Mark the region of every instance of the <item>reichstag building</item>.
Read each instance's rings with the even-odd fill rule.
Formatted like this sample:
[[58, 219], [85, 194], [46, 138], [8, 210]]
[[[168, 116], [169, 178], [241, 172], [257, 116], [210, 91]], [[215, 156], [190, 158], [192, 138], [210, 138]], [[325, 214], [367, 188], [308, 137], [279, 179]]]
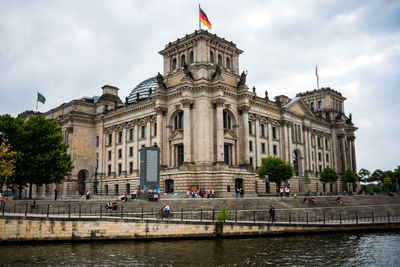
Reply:
[[[246, 73], [239, 70], [239, 57], [242, 52], [234, 43], [203, 30], [198, 30], [193, 33], [169, 43], [159, 52], [163, 58], [163, 73], [145, 80], [135, 87], [127, 97], [118, 95], [119, 88], [104, 84], [101, 97], [85, 98], [70, 101], [44, 113], [46, 117], [57, 121], [62, 128], [64, 140], [68, 144], [74, 165], [73, 173], [61, 184], [56, 186], [61, 196], [82, 194], [87, 190], [103, 195], [130, 194], [138, 187], [140, 162], [139, 151], [142, 147], [156, 146], [160, 147], [160, 192], [184, 194], [188, 189], [214, 189], [218, 197], [234, 196], [236, 186], [242, 187], [247, 195], [263, 195], [269, 191], [274, 194], [275, 184], [268, 186], [255, 172], [265, 157], [272, 155], [280, 157], [294, 166], [294, 177], [287, 182], [292, 192], [332, 192], [342, 191], [346, 185], [339, 180], [336, 184], [323, 186], [319, 181], [319, 175], [325, 167], [334, 168], [340, 175], [348, 166], [356, 172], [355, 137], [356, 128], [352, 122], [351, 115], [345, 116], [344, 97], [339, 92], [329, 88], [300, 92], [293, 99], [281, 94], [270, 100], [266, 91], [264, 96], [257, 96], [255, 90], [246, 86]], [[35, 188], [34, 197], [54, 192], [55, 184]]]

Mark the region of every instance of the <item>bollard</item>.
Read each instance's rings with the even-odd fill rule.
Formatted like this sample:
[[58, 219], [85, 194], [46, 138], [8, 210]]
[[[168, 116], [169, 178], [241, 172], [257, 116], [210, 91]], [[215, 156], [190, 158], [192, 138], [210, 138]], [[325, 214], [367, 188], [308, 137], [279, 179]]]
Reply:
[[355, 215], [356, 215], [356, 224], [358, 224], [358, 216], [357, 211]]
[[235, 210], [235, 222], [237, 222], [237, 210]]
[[25, 213], [25, 217], [27, 217], [28, 207], [28, 203], [26, 203]]
[[79, 218], [81, 218], [81, 205], [79, 205]]
[[68, 210], [68, 218], [72, 217], [71, 216], [71, 206], [69, 203]]
[[202, 213], [202, 208], [200, 211], [200, 221], [202, 221], [202, 216], [203, 218]]
[[143, 206], [141, 209], [141, 219], [143, 219]]
[[306, 213], [306, 224], [308, 224], [308, 213]]
[[215, 210], [213, 210], [212, 215], [212, 222], [214, 222], [215, 218]]
[[47, 206], [47, 218], [49, 218], [49, 203]]
[[388, 213], [388, 223], [390, 223], [390, 219], [389, 210]]
[[342, 223], [341, 213], [339, 213], [340, 226]]
[[374, 224], [374, 213], [372, 211], [372, 224]]
[[100, 205], [100, 218], [102, 218], [102, 205]]
[[123, 219], [123, 206], [121, 204], [121, 219]]
[[291, 224], [291, 213], [289, 211], [289, 224]]
[[253, 221], [255, 224], [256, 220], [256, 211], [253, 211]]
[[183, 221], [183, 209], [181, 207], [181, 221]]
[[323, 223], [325, 226], [325, 211], [323, 211]]

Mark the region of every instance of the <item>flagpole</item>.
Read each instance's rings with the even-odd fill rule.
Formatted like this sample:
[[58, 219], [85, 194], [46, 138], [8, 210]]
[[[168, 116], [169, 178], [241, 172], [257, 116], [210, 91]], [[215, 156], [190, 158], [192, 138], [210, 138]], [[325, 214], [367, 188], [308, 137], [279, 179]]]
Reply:
[[38, 110], [38, 92], [37, 90], [37, 95], [36, 100], [37, 98], [36, 103], [36, 113]]
[[199, 3], [199, 8], [198, 12], [199, 16], [199, 30], [201, 30], [201, 24], [200, 11], [201, 7], [200, 9], [200, 5]]

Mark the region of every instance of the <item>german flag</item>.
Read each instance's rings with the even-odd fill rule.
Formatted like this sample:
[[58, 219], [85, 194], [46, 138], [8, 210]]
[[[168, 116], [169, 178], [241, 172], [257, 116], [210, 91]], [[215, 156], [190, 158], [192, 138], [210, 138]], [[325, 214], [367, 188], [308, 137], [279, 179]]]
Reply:
[[200, 13], [200, 21], [211, 30], [211, 24], [207, 17], [206, 13], [200, 8], [199, 7]]

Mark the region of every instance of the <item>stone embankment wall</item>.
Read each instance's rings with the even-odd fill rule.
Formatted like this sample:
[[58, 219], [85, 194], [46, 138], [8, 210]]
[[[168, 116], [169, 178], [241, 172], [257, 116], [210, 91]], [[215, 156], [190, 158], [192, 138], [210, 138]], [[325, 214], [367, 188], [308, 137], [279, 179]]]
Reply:
[[[211, 222], [159, 221], [127, 219], [86, 219], [34, 218], [30, 217], [26, 218], [14, 216], [15, 217], [4, 217], [0, 218], [0, 242], [17, 241], [78, 240], [143, 239], [184, 238], [197, 238], [216, 237], [216, 224]], [[392, 229], [400, 229], [400, 223], [349, 225], [321, 225], [289, 224], [243, 223], [225, 223], [223, 227], [223, 236], [230, 236], [262, 235], [281, 234], [288, 234], [318, 232], [329, 232], [363, 230]]]

